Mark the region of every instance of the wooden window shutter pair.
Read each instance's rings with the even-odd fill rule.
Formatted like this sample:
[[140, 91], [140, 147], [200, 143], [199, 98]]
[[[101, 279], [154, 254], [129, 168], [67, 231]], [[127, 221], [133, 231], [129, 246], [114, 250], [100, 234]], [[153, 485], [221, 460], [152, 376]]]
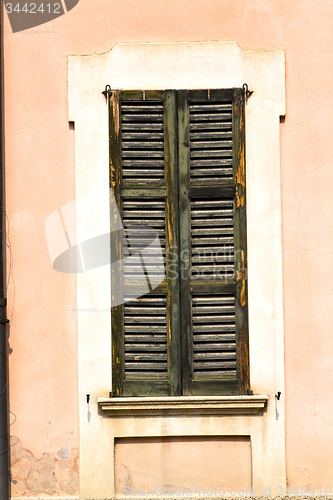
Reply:
[[[111, 259], [119, 268], [111, 277], [112, 304], [119, 304], [112, 308], [112, 347], [113, 353], [112, 390], [113, 396], [154, 396], [248, 394], [249, 384], [247, 297], [246, 223], [244, 95], [242, 89], [213, 89], [209, 90], [117, 91], [110, 92], [110, 181], [118, 209], [111, 214]], [[119, 212], [124, 226], [123, 233], [117, 230]]]

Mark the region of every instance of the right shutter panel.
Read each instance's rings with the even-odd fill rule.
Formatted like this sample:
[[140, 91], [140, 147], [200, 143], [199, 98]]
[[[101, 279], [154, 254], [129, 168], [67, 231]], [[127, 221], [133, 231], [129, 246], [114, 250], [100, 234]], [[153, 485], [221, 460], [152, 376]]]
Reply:
[[[175, 107], [175, 91], [120, 91], [111, 111], [118, 106], [119, 126], [118, 138], [119, 162], [111, 172], [111, 180], [124, 227], [122, 240], [117, 242], [119, 259], [119, 280], [112, 285], [116, 294], [122, 294], [122, 304], [112, 309], [113, 370], [113, 393], [117, 396], [165, 396], [179, 393], [179, 354], [177, 337], [179, 333], [178, 316], [173, 311], [178, 311], [179, 295], [179, 285], [170, 279], [168, 261], [171, 247], [177, 246], [177, 227], [172, 227], [170, 221], [177, 210], [176, 146], [177, 134]], [[161, 277], [167, 270], [167, 278], [161, 282]]]
[[180, 166], [180, 221], [182, 266], [185, 270], [181, 277], [181, 307], [184, 312], [182, 322], [184, 363], [183, 386], [184, 394], [201, 395], [216, 395], [244, 393], [244, 368], [247, 364], [246, 289], [238, 283], [244, 276], [239, 260], [245, 262], [246, 248], [245, 224], [241, 227], [241, 222], [245, 222], [245, 184], [242, 177], [242, 200], [237, 198], [235, 184], [240, 179], [239, 167], [244, 158], [243, 116], [239, 114], [243, 110], [242, 89], [179, 92], [179, 144]]

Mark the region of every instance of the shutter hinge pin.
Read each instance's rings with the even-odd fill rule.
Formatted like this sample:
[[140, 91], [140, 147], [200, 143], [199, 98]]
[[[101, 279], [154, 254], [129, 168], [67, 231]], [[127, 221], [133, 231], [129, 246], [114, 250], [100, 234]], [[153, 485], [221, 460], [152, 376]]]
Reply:
[[250, 91], [248, 88], [248, 84], [246, 83], [244, 83], [242, 89], [243, 87], [243, 94], [246, 98], [246, 102], [247, 101], [249, 97], [253, 94], [254, 91]]
[[102, 93], [105, 97], [106, 99], [111, 93], [111, 87], [110, 85], [106, 85], [105, 88], [105, 89]]

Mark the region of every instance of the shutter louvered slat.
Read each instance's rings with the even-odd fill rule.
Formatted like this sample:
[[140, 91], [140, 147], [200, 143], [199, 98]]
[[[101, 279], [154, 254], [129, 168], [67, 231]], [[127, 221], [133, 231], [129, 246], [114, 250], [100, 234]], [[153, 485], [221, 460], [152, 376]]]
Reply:
[[[210, 140], [202, 141], [203, 140], [195, 141], [193, 140], [191, 145], [191, 149], [194, 150], [199, 149], [203, 151], [205, 150], [214, 149], [228, 148], [232, 148], [232, 140], [223, 140], [225, 141], [218, 140], [214, 141]], [[207, 139], [212, 139], [208, 135]], [[193, 133], [191, 138], [193, 139]]]
[[126, 115], [122, 117], [123, 124], [124, 123], [138, 123], [143, 122], [147, 127], [147, 123], [162, 123], [163, 119], [163, 118], [160, 113], [152, 114], [144, 114], [144, 112], [140, 113], [142, 114], [135, 114], [127, 116]]
[[[124, 256], [131, 257], [124, 260], [124, 274], [125, 280], [146, 282], [147, 277], [143, 269], [143, 263], [148, 274], [148, 279], [154, 279], [154, 276], [158, 278], [165, 275], [163, 256], [165, 253], [165, 200], [123, 199], [122, 207], [123, 209], [123, 219], [124, 229], [123, 252]], [[151, 229], [155, 230], [152, 232], [148, 231]], [[143, 225], [143, 220], [147, 222]], [[154, 239], [158, 236], [158, 241]], [[125, 303], [125, 310], [127, 306]]]
[[[141, 249], [146, 249], [144, 257], [145, 265], [150, 268], [148, 272], [164, 273], [164, 265], [158, 255], [153, 250], [160, 251], [165, 255], [165, 200], [141, 199], [136, 199], [123, 199], [123, 223], [125, 228], [124, 241], [124, 254], [128, 255]], [[126, 260], [124, 267], [125, 274], [132, 273], [133, 280], [138, 270], [138, 276], [142, 275], [142, 255]], [[159, 237], [158, 241], [154, 242], [156, 235]], [[149, 233], [150, 228], [154, 230], [153, 234]], [[149, 251], [145, 248], [150, 245]]]
[[[166, 313], [166, 296], [158, 296], [149, 294], [131, 302], [125, 302], [124, 307], [124, 338], [125, 360], [125, 379], [132, 376], [156, 377], [167, 376], [167, 336]], [[137, 280], [139, 276], [135, 273], [142, 271], [142, 266], [139, 265], [132, 270], [131, 279]], [[125, 275], [129, 273], [128, 266], [125, 270]], [[156, 260], [153, 258], [153, 266], [156, 266]], [[151, 275], [151, 269], [149, 269], [149, 275]], [[147, 263], [145, 259], [146, 267]]]
[[218, 181], [218, 177], [230, 178], [232, 174], [232, 168], [224, 168], [222, 172], [221, 173], [221, 169], [219, 169], [213, 168], [208, 171], [204, 169], [200, 168], [197, 169], [192, 171], [192, 179], [194, 180], [197, 178], [202, 179], [203, 175], [211, 180], [212, 178]]
[[[210, 141], [213, 139], [217, 139], [221, 141], [229, 139], [232, 140], [232, 132], [228, 130], [220, 131], [222, 130], [205, 132], [201, 130], [199, 131], [193, 131], [192, 130], [191, 135], [193, 142], [204, 140], [208, 139]], [[230, 125], [227, 126], [230, 127]]]
[[[195, 328], [197, 324], [201, 325], [207, 323], [212, 324], [213, 329], [215, 327], [214, 323], [230, 323], [235, 321], [235, 316], [221, 316], [221, 314], [219, 314], [215, 316], [200, 316], [200, 318], [193, 318], [193, 327]], [[224, 312], [221, 310], [222, 311], [217, 311], [220, 313]]]
[[[221, 132], [221, 130], [227, 131], [230, 132], [232, 126], [229, 120], [228, 121], [215, 123], [213, 122], [209, 124], [209, 129], [212, 130]], [[210, 132], [206, 132], [207, 128], [207, 123], [195, 123], [191, 122], [190, 127], [191, 134], [195, 132], [199, 131], [198, 133], [204, 130], [205, 133], [210, 134]]]
[[164, 135], [163, 131], [164, 109], [163, 103], [142, 102], [138, 102], [121, 103], [122, 146], [122, 173], [123, 181], [134, 184], [149, 179], [163, 180], [164, 176]]
[[135, 133], [136, 132], [129, 132], [123, 131], [122, 136], [123, 141], [131, 141], [129, 140], [139, 141], [139, 145], [142, 141], [150, 140], [151, 141], [158, 141], [158, 144], [163, 141], [164, 137], [162, 132], [143, 132], [139, 129], [140, 130]]
[[[167, 373], [167, 337], [166, 314], [166, 296], [155, 296], [151, 294], [143, 297], [139, 301], [126, 302], [124, 307], [125, 355], [125, 376], [138, 372], [142, 375], [152, 375], [156, 374]], [[155, 307], [157, 302], [160, 307]]]
[[[196, 334], [195, 338], [196, 342], [203, 342], [203, 343], [207, 342], [214, 343], [213, 345], [217, 345], [220, 342], [227, 342], [234, 341], [235, 337], [233, 332], [234, 332], [234, 327], [229, 327], [229, 329], [224, 330], [228, 333], [211, 333], [207, 334], [203, 333], [196, 333]], [[202, 345], [198, 345], [194, 344], [194, 349], [198, 350], [202, 349]]]
[[148, 150], [152, 149], [157, 150], [161, 150], [163, 153], [163, 139], [162, 141], [148, 142], [151, 141], [151, 137], [144, 138], [140, 141], [139, 142], [136, 138], [136, 142], [134, 141], [127, 142], [125, 138], [123, 136], [123, 153], [128, 149], [132, 150], [135, 149], [139, 150], [143, 148]]
[[[210, 345], [209, 350], [213, 352], [214, 351], [234, 351], [236, 347], [236, 345], [233, 341], [233, 343], [227, 343], [211, 342]], [[199, 344], [195, 344], [193, 348], [194, 353], [199, 352], [200, 354], [199, 358], [200, 357], [205, 356], [205, 353], [202, 353], [202, 346]]]
[[234, 277], [234, 269], [232, 248], [234, 248], [233, 209], [233, 200], [201, 200], [191, 200], [191, 229], [192, 269], [195, 271], [196, 279], [203, 277], [212, 277], [225, 278], [229, 279]]
[[147, 124], [138, 122], [138, 123], [133, 122], [129, 123], [123, 122], [122, 125], [122, 131], [125, 132], [135, 133], [139, 132], [139, 133], [143, 132], [150, 133], [150, 132], [154, 133], [159, 132], [163, 132], [164, 128], [162, 123], [152, 123], [152, 122]]
[[[214, 324], [210, 325], [211, 333], [217, 333], [215, 334], [226, 332], [231, 332], [235, 330], [234, 324], [230, 323], [231, 324], [220, 324], [216, 325]], [[197, 333], [205, 334], [207, 330], [207, 326], [202, 324], [193, 324], [193, 332], [195, 333], [199, 332]]]
[[[192, 299], [193, 333], [193, 364], [194, 376], [210, 375], [215, 377], [222, 376], [236, 376], [236, 344], [235, 321], [235, 297], [231, 295], [222, 295], [202, 296], [193, 294]], [[217, 332], [227, 331], [232, 332], [232, 335], [216, 335]], [[206, 306], [210, 303], [210, 307]]]
[[140, 331], [138, 335], [132, 332], [131, 331], [131, 335], [128, 335], [126, 341], [128, 349], [131, 346], [139, 346], [139, 349], [154, 349], [155, 351], [156, 346], [161, 345], [164, 349], [164, 342], [165, 336], [162, 334], [153, 334], [151, 333], [146, 335], [145, 333]]
[[231, 157], [233, 153], [229, 150], [225, 150], [219, 149], [218, 150], [199, 148], [201, 149], [191, 151], [191, 156], [190, 154], [191, 159], [194, 159], [203, 157], [206, 159], [215, 157], [218, 158], [227, 157]]
[[216, 114], [214, 112], [210, 112], [209, 106], [207, 106], [206, 114], [199, 114], [191, 113], [191, 110], [190, 113], [190, 117], [191, 123], [202, 122], [202, 121], [211, 122], [217, 122], [215, 123], [230, 121], [232, 118], [232, 114], [230, 113]]
[[220, 179], [229, 180], [233, 180], [232, 159], [233, 154], [232, 135], [232, 103], [221, 103], [210, 101], [211, 102], [199, 103], [190, 102], [189, 107], [190, 133], [190, 178], [192, 183], [204, 182], [208, 180], [211, 182], [218, 181]]
[[[142, 342], [135, 343], [131, 342], [127, 342], [126, 349], [125, 347], [125, 352], [132, 353], [138, 352], [147, 351], [151, 350], [152, 348], [151, 344], [145, 344]], [[156, 352], [167, 352], [167, 348], [163, 343], [159, 343], [155, 342], [153, 348], [155, 353]]]
[[203, 104], [194, 104], [193, 101], [190, 110], [190, 112], [208, 112], [206, 111], [223, 112], [227, 111], [231, 112], [232, 108], [231, 104], [218, 104], [213, 102], [215, 101], [210, 101], [210, 102]]
[[138, 101], [136, 103], [132, 100], [131, 104], [125, 104], [123, 100], [122, 105], [122, 112], [124, 115], [129, 114], [155, 113], [158, 112], [158, 113], [163, 112], [163, 106], [164, 105], [160, 104], [153, 105], [147, 102], [143, 103], [144, 102]]
[[193, 168], [200, 167], [213, 167], [211, 168], [218, 167], [225, 168], [232, 167], [232, 159], [221, 159], [217, 158], [213, 159], [205, 157], [204, 158], [196, 159], [192, 159], [191, 162], [192, 172]]

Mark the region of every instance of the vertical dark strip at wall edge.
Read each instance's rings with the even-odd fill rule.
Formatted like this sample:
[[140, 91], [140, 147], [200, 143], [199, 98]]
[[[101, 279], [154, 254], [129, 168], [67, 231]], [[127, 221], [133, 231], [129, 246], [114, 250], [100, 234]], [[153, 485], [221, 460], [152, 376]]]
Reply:
[[1, 1], [0, 14], [0, 70], [1, 108], [0, 133], [1, 137], [0, 148], [0, 205], [1, 209], [0, 226], [0, 235], [1, 239], [0, 252], [0, 288], [1, 286], [0, 295], [0, 500], [7, 500], [9, 492], [8, 489], [9, 480], [8, 457], [8, 451], [7, 402], [7, 358], [6, 354], [7, 348], [6, 325], [6, 309], [5, 286], [4, 280], [5, 272], [5, 233], [4, 210], [4, 114], [4, 98], [3, 73], [4, 69], [3, 56], [3, 4]]

